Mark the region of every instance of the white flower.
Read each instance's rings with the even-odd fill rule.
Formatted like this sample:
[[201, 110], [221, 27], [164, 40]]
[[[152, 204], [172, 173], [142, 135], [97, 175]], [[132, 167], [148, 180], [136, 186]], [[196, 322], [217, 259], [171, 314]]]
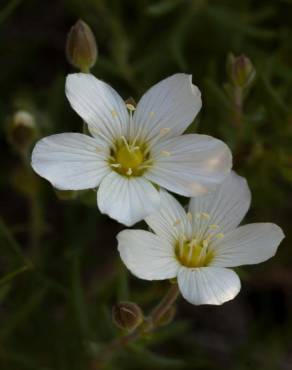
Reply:
[[141, 98], [136, 110], [131, 104], [127, 105], [112, 87], [89, 74], [76, 73], [68, 76], [66, 83], [66, 95], [73, 108], [87, 124], [92, 137], [77, 133], [67, 133], [49, 136], [39, 141], [34, 148], [32, 155], [32, 167], [40, 175], [50, 181], [54, 187], [64, 190], [79, 190], [99, 187], [97, 195], [98, 206], [102, 212], [127, 225], [131, 225], [154, 212], [160, 205], [160, 195], [155, 184], [174, 192], [186, 196], [193, 196], [207, 192], [223, 181], [231, 167], [231, 153], [227, 146], [221, 141], [205, 135], [192, 134], [180, 136], [196, 116], [201, 107], [201, 99], [199, 89], [191, 83], [191, 76], [184, 74], [176, 74], [155, 85]]
[[140, 278], [148, 280], [159, 280], [177, 278], [179, 288], [184, 298], [191, 303], [198, 305], [203, 304], [211, 304], [218, 305], [234, 298], [240, 290], [240, 281], [236, 273], [228, 268], [243, 265], [260, 263], [272, 257], [284, 236], [283, 232], [277, 225], [270, 223], [256, 223], [238, 227], [249, 207], [251, 198], [249, 189], [245, 179], [232, 172], [215, 192], [191, 199], [189, 209], [187, 213], [177, 200], [165, 191], [161, 190], [161, 207], [160, 211], [146, 218], [146, 222], [155, 233], [141, 230], [124, 230], [118, 234], [118, 247], [122, 260], [133, 274]]

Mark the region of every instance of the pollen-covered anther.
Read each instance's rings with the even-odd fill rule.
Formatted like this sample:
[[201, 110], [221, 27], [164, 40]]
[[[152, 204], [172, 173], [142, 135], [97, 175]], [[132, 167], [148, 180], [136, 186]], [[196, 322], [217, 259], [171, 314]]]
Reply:
[[121, 164], [117, 163], [113, 163], [112, 165], [111, 163], [111, 167], [116, 168], [120, 168], [121, 166]]
[[133, 174], [133, 170], [130, 168], [129, 167], [126, 173], [129, 177], [130, 176]]
[[177, 226], [181, 224], [181, 220], [179, 219], [177, 219], [177, 221], [176, 219], [173, 225], [173, 226]]
[[191, 222], [193, 218], [193, 217], [191, 212], [187, 212], [186, 217], [187, 215], [187, 219]]
[[136, 108], [135, 107], [133, 104], [127, 103], [126, 106], [128, 110], [132, 112], [133, 110], [134, 112]]
[[163, 136], [170, 132], [171, 129], [166, 127], [167, 128], [161, 128], [160, 131], [160, 135]]
[[172, 154], [168, 151], [162, 150], [160, 153], [161, 155], [165, 157], [168, 157]]

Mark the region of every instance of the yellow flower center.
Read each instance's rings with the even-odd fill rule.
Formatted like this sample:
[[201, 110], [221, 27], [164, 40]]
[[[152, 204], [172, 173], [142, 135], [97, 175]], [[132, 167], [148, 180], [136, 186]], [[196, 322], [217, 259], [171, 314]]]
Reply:
[[175, 253], [177, 258], [182, 265], [189, 267], [203, 267], [209, 265], [214, 256], [213, 251], [208, 248], [208, 243], [200, 242], [195, 239], [192, 239], [188, 241], [180, 241], [176, 243], [175, 249]]
[[153, 163], [149, 160], [150, 155], [146, 145], [139, 143], [130, 143], [123, 137], [118, 141], [115, 146], [111, 151], [111, 155], [109, 163], [113, 170], [120, 174], [128, 177], [135, 176], [141, 176], [145, 171]]
[[144, 157], [142, 152], [140, 148], [138, 147], [131, 149], [127, 148], [125, 145], [123, 146], [117, 150], [116, 157], [118, 163], [124, 168], [130, 168], [135, 169], [140, 166], [140, 165], [143, 161]]

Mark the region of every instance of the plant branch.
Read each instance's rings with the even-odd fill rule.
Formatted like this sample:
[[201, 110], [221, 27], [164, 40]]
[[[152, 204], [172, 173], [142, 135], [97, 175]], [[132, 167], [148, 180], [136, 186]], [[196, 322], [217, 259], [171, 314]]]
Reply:
[[90, 370], [98, 370], [103, 368], [105, 364], [109, 361], [114, 351], [122, 348], [126, 346], [130, 343], [135, 341], [145, 334], [153, 331], [159, 326], [159, 322], [167, 311], [170, 309], [176, 300], [179, 294], [179, 292], [177, 284], [173, 284], [158, 304], [154, 308], [151, 312], [149, 316], [133, 331], [123, 336], [119, 337], [115, 339], [106, 346], [97, 358], [92, 362]]

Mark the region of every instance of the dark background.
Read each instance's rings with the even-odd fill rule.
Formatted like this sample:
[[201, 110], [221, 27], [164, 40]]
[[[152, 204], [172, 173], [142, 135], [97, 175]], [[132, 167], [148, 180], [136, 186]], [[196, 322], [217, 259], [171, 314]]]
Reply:
[[[111, 305], [117, 301], [130, 299], [137, 302], [148, 312], [166, 290], [168, 282], [152, 283], [138, 280], [130, 276], [122, 265], [117, 252], [115, 234], [124, 227], [98, 213], [94, 191], [81, 192], [73, 199], [61, 200], [75, 194], [57, 194], [47, 182], [32, 173], [28, 161], [11, 142], [7, 133], [14, 113], [20, 108], [32, 113], [38, 128], [38, 137], [61, 132], [82, 130], [82, 121], [71, 109], [64, 95], [64, 80], [67, 73], [75, 70], [67, 63], [64, 51], [67, 32], [79, 17], [89, 24], [95, 34], [99, 49], [99, 58], [91, 73], [110, 83], [125, 98], [132, 96], [138, 99], [147, 88], [170, 74], [181, 71], [192, 73], [194, 81], [202, 91], [203, 108], [192, 130], [221, 138], [233, 149], [235, 170], [248, 179], [253, 195], [252, 206], [246, 222], [275, 222], [283, 228], [286, 236], [275, 258], [261, 265], [238, 269], [242, 282], [242, 290], [236, 299], [219, 307], [195, 307], [179, 299], [175, 321], [127, 350], [115, 353], [107, 369], [178, 369], [287, 370], [292, 368], [292, 268], [291, 237], [289, 233], [292, 214], [291, 188], [292, 178], [292, 2], [288, 0], [159, 1], [69, 0], [62, 1], [2, 0], [0, 8], [0, 132], [1, 162], [0, 193], [1, 210], [0, 229], [0, 365], [2, 370], [89, 370], [89, 358], [102, 349], [103, 345], [118, 334], [111, 321]], [[228, 81], [225, 66], [229, 52], [248, 55], [256, 70], [256, 79], [244, 103], [242, 114], [238, 115], [223, 86]]]

